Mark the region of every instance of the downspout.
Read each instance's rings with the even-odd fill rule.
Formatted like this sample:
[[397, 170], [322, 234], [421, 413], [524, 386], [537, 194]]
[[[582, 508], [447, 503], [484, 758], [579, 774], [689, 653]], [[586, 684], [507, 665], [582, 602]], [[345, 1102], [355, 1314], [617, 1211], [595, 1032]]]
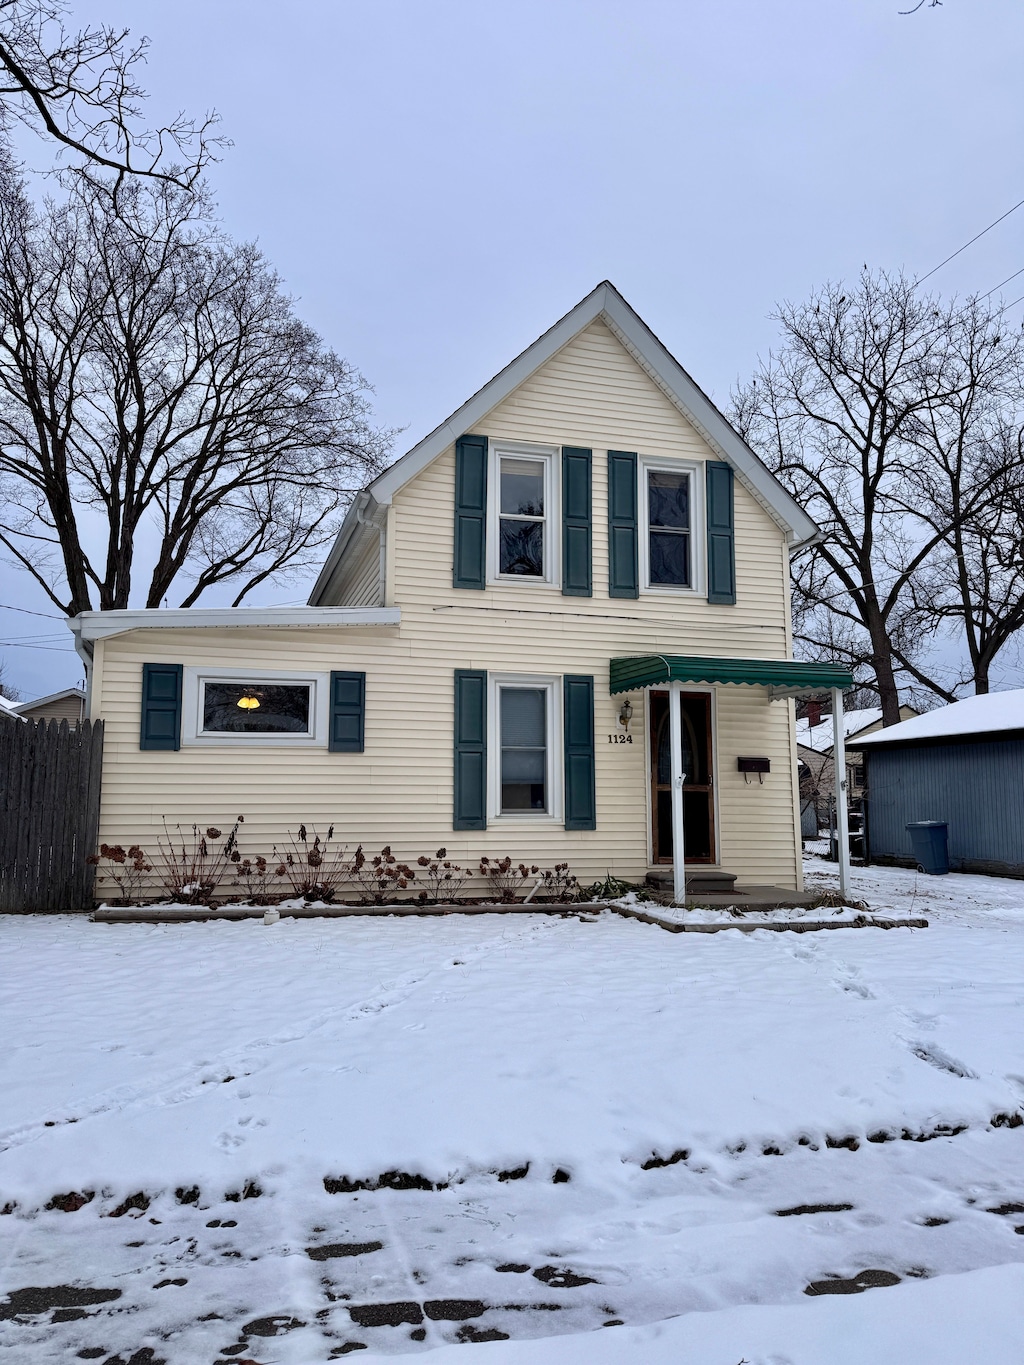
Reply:
[[86, 679], [85, 712], [87, 718], [91, 718], [91, 707], [93, 672], [93, 645], [82, 638], [82, 630], [81, 617], [77, 615], [71, 618], [66, 618], [66, 624], [73, 634], [75, 649], [84, 664]]

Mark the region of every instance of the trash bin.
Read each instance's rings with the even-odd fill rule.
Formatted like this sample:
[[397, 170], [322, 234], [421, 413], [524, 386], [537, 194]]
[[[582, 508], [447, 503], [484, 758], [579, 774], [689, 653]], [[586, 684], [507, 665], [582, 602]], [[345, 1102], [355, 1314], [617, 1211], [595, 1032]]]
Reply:
[[910, 833], [913, 851], [917, 861], [919, 871], [931, 874], [947, 874], [949, 870], [947, 841], [948, 827], [947, 822], [937, 821], [918, 821], [906, 824], [906, 829]]

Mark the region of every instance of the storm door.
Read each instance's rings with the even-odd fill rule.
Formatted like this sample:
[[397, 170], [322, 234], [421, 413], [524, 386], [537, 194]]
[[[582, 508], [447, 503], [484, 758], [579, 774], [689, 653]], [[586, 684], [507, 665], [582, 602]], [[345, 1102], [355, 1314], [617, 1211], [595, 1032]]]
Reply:
[[[686, 863], [715, 863], [715, 849], [711, 693], [683, 693], [681, 698], [681, 720], [682, 768], [684, 775], [684, 839]], [[650, 694], [650, 707], [652, 851], [654, 863], [671, 863], [673, 854], [672, 834], [669, 693], [655, 691]]]

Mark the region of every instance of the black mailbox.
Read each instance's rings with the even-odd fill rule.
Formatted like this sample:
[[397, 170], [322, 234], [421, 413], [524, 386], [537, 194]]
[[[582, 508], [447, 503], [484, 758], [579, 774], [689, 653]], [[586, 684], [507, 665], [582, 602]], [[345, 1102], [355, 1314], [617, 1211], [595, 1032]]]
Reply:
[[763, 757], [739, 757], [737, 760], [738, 770], [744, 773], [756, 773], [760, 774], [770, 772], [770, 759]]

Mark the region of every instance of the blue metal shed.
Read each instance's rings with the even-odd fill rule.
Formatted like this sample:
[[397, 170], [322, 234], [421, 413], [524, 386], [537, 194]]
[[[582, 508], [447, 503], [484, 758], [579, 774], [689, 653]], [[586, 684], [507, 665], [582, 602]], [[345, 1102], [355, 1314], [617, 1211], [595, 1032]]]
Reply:
[[866, 737], [862, 749], [866, 770], [866, 820], [868, 861], [916, 865], [906, 824], [914, 821], [938, 820], [947, 822], [950, 867], [954, 870], [1024, 877], [1024, 690], [967, 699]]

